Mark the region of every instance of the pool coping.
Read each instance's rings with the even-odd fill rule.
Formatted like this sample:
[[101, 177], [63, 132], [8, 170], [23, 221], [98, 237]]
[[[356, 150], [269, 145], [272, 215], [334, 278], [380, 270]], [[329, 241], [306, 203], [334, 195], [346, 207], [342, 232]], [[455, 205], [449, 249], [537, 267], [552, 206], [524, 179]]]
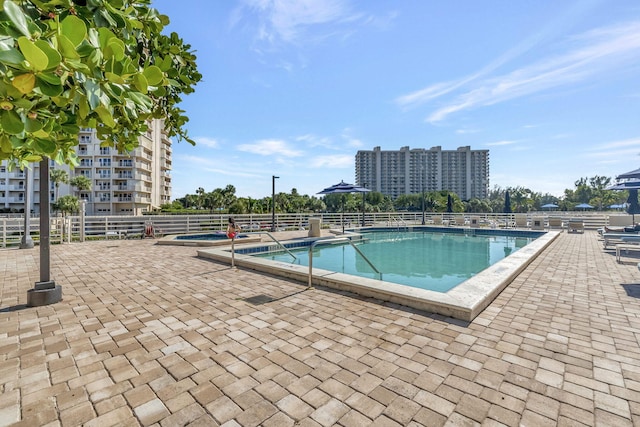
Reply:
[[[532, 242], [450, 290], [443, 293], [383, 281], [324, 270], [317, 268], [313, 269], [312, 284], [355, 293], [363, 296], [375, 298], [442, 315], [470, 322], [488, 306], [500, 293], [511, 282], [550, 244], [560, 235], [559, 231], [547, 230]], [[307, 266], [296, 265], [254, 257], [250, 255], [234, 253], [234, 265], [269, 273], [308, 283], [309, 270]], [[231, 263], [231, 255], [230, 247], [222, 247], [198, 250], [198, 257]], [[281, 243], [302, 242], [333, 239], [333, 237], [288, 240]], [[446, 227], [447, 232], [468, 232], [469, 228]], [[441, 231], [440, 227], [409, 227], [413, 229], [428, 229], [432, 231]], [[264, 242], [255, 246], [276, 245]], [[510, 230], [499, 230], [508, 234]]]
[[[198, 239], [178, 239], [178, 237], [189, 236], [195, 236], [216, 233], [213, 231], [207, 232], [201, 231], [200, 232], [169, 235], [163, 237], [156, 242], [157, 244], [162, 245], [191, 246], [201, 247], [220, 246], [227, 246], [231, 244], [231, 239], [204, 240]], [[257, 236], [250, 236], [248, 237], [235, 240], [235, 244], [257, 243], [261, 241], [261, 237]]]

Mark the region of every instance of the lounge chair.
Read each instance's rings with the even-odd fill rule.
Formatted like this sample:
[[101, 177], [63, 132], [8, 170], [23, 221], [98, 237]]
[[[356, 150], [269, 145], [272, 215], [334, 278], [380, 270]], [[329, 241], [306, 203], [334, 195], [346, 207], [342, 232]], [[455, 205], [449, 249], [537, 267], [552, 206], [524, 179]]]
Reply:
[[526, 228], [528, 227], [528, 223], [527, 216], [523, 214], [516, 214], [515, 217], [515, 227], [518, 228]]
[[562, 218], [558, 217], [549, 217], [548, 219], [548, 223], [549, 229], [553, 229], [558, 228], [562, 230], [564, 229]]
[[605, 250], [608, 248], [609, 244], [614, 243], [614, 244], [623, 243], [632, 244], [636, 243], [640, 243], [640, 234], [636, 233], [604, 233], [602, 237], [603, 237], [603, 242]]
[[572, 218], [573, 219], [569, 219], [567, 226], [568, 232], [576, 232], [581, 231], [579, 232], [584, 233], [584, 222], [582, 219]]
[[432, 217], [432, 220], [434, 225], [442, 225], [443, 223], [443, 219], [441, 215], [436, 215]]

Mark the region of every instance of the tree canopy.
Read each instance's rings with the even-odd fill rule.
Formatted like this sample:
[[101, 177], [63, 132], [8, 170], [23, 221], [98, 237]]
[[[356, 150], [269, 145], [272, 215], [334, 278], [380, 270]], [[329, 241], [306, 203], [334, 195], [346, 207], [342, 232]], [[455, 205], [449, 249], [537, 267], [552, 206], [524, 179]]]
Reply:
[[22, 167], [45, 157], [71, 165], [77, 165], [76, 148], [80, 128], [95, 128], [103, 147], [114, 147], [120, 152], [130, 152], [138, 146], [138, 138], [147, 131], [149, 119], [163, 119], [167, 135], [193, 143], [183, 128], [188, 119], [177, 106], [183, 94], [191, 93], [195, 84], [202, 78], [196, 69], [195, 56], [177, 34], [166, 35], [161, 32], [170, 20], [151, 7], [149, 0], [0, 0], [0, 159]]

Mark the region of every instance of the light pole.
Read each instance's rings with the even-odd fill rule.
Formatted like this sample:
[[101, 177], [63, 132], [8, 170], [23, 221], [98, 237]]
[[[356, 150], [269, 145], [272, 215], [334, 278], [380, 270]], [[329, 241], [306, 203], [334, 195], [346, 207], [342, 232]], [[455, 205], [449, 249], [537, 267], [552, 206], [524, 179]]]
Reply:
[[[362, 227], [365, 227], [365, 211], [366, 213], [365, 206], [365, 193], [363, 190], [362, 195]], [[366, 184], [363, 183], [363, 187], [366, 188]]]
[[425, 218], [425, 209], [424, 188], [424, 181], [423, 177], [424, 171], [424, 167], [422, 167], [421, 170], [421, 198], [422, 218], [422, 225], [426, 225]]
[[279, 178], [278, 176], [272, 176], [272, 221], [271, 232], [275, 232], [276, 230], [275, 217], [275, 180]]
[[19, 249], [28, 249], [34, 247], [34, 243], [30, 235], [30, 223], [31, 201], [31, 193], [32, 189], [29, 183], [29, 171], [28, 167], [25, 167], [24, 170], [25, 185], [24, 187], [25, 195], [24, 199], [25, 203], [24, 208], [24, 231], [21, 242]]

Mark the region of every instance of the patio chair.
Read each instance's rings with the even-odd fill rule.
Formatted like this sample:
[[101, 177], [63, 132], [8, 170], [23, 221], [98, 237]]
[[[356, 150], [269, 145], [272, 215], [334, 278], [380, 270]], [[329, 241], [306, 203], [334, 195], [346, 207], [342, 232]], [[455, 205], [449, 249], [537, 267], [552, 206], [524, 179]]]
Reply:
[[548, 219], [548, 223], [549, 229], [554, 229], [558, 228], [561, 230], [565, 229], [564, 228], [562, 218], [558, 217], [549, 217]]
[[524, 214], [516, 214], [515, 217], [515, 224], [516, 228], [526, 228], [528, 227], [528, 223], [527, 216]]
[[569, 233], [570, 232], [576, 232], [581, 231], [579, 232], [584, 233], [584, 221], [581, 219], [575, 218], [571, 218], [573, 219], [569, 219], [567, 227]]
[[463, 215], [456, 215], [454, 219], [454, 225], [459, 226], [465, 226], [465, 219]]

